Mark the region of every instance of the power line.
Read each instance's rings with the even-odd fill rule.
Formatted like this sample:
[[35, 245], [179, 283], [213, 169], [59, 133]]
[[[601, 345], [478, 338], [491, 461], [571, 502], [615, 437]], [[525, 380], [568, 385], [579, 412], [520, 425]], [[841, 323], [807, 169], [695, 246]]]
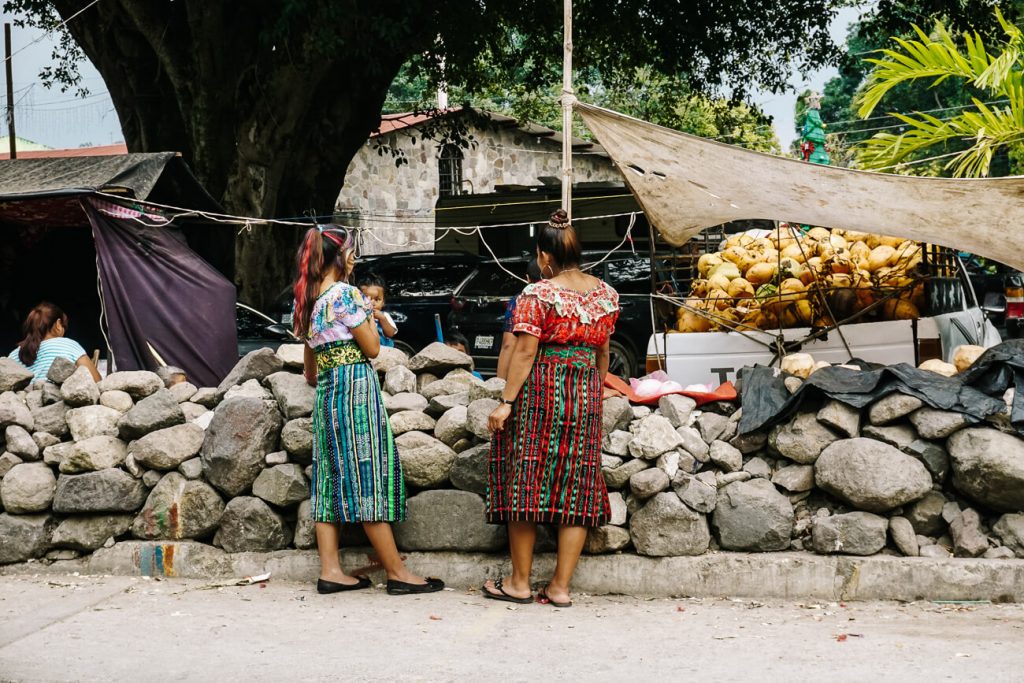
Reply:
[[5, 57], [3, 61], [5, 63], [16, 55], [27, 49], [33, 45], [38, 43], [54, 32], [66, 26], [69, 22], [100, 2], [100, 0], [93, 0], [90, 3], [69, 17], [48, 30], [21, 48], [13, 52], [9, 57]]

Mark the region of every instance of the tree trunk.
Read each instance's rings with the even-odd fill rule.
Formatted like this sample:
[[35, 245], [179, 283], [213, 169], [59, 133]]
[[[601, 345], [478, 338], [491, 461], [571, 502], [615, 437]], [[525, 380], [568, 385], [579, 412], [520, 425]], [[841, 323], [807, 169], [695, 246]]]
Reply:
[[[227, 213], [260, 218], [331, 214], [349, 162], [380, 121], [380, 111], [393, 76], [422, 41], [352, 25], [339, 29], [341, 48], [310, 53], [305, 35], [272, 38], [277, 17], [268, 3], [211, 2], [202, 0], [153, 3], [147, 0], [107, 0], [66, 26], [104, 78], [121, 122], [127, 146], [131, 152], [179, 151], [214, 198], [219, 198]], [[239, 299], [260, 308], [267, 308], [294, 277], [294, 253], [302, 228], [260, 223], [241, 228], [236, 244], [236, 281]], [[53, 4], [64, 18], [80, 9], [74, 0], [59, 0]]]

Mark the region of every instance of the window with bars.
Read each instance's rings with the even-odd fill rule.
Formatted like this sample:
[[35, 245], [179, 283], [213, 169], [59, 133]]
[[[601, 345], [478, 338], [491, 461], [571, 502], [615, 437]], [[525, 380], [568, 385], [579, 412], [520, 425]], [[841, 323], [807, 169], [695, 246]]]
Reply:
[[462, 183], [462, 167], [463, 153], [457, 145], [449, 143], [442, 146], [440, 152], [438, 160], [439, 178], [439, 196], [444, 197], [450, 197], [460, 194]]

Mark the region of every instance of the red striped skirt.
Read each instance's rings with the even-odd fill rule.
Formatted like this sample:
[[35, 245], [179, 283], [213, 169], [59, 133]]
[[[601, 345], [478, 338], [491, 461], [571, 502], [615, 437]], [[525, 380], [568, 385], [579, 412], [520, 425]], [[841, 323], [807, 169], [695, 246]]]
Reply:
[[488, 522], [528, 521], [573, 526], [601, 526], [610, 518], [610, 506], [606, 487], [601, 471], [602, 386], [595, 362], [596, 351], [593, 347], [571, 346], [542, 346], [528, 378], [514, 404], [504, 429], [492, 439], [487, 502]]

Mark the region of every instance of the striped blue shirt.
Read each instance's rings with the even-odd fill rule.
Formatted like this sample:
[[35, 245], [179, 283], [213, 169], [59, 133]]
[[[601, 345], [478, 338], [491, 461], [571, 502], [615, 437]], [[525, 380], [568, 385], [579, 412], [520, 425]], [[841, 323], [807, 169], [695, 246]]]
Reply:
[[19, 359], [19, 350], [17, 347], [7, 356], [33, 372], [35, 381], [45, 380], [52, 364], [56, 358], [61, 357], [68, 359], [73, 363], [86, 354], [84, 348], [74, 340], [64, 337], [56, 337], [49, 339], [43, 340], [40, 345], [35, 362], [31, 366], [27, 366]]

